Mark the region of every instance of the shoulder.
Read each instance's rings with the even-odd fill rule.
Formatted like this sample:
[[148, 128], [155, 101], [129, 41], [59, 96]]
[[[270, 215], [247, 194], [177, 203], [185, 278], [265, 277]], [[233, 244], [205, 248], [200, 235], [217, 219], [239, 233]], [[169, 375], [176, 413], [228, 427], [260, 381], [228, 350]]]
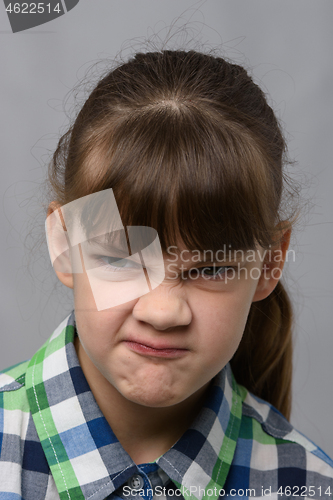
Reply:
[[[48, 402], [44, 385], [45, 367], [44, 360], [48, 358], [48, 375], [59, 370], [59, 357], [56, 353], [65, 351], [67, 343], [71, 342], [74, 335], [74, 316], [72, 312], [56, 329], [51, 336], [30, 360], [15, 365], [0, 372], [0, 498], [21, 498], [22, 492], [25, 499], [46, 498], [59, 498], [52, 477], [43, 446], [48, 450], [49, 444], [40, 440], [34, 419], [38, 411], [43, 426], [48, 415]], [[36, 407], [37, 393], [39, 397]]]
[[240, 433], [240, 439], [251, 443], [251, 471], [255, 471], [258, 477], [268, 477], [268, 473], [277, 475], [279, 484], [291, 485], [302, 485], [326, 488], [331, 488], [329, 496], [333, 495], [333, 461], [329, 456], [309, 439], [293, 427], [290, 423], [275, 407], [255, 396], [240, 386], [243, 401], [242, 408], [242, 421]]
[[0, 372], [0, 450], [1, 458], [3, 458], [1, 452], [6, 441], [14, 436], [20, 437], [25, 434], [30, 414], [30, 407], [26, 393], [25, 382], [25, 376], [29, 361], [26, 361]]
[[20, 493], [23, 454], [25, 446], [24, 444], [28, 433], [29, 426], [32, 422], [31, 414], [25, 387], [25, 376], [29, 361], [26, 361], [0, 372], [0, 485], [0, 497], [2, 492]]
[[[0, 394], [3, 399], [17, 399], [21, 398], [25, 393], [25, 377], [29, 362], [29, 360], [20, 363], [16, 365], [10, 367], [4, 370], [0, 371]], [[13, 392], [13, 397], [8, 395]]]

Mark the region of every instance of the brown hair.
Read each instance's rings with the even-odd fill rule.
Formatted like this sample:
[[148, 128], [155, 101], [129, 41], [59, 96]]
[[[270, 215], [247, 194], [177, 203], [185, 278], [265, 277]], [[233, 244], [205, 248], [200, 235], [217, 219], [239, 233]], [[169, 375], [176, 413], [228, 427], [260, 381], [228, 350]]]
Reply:
[[[221, 58], [192, 51], [163, 51], [139, 54], [103, 77], [92, 92], [79, 113], [74, 124], [60, 140], [50, 165], [49, 178], [57, 201], [63, 205], [83, 196], [109, 188], [113, 189], [124, 225], [145, 225], [157, 229], [163, 251], [181, 240], [187, 248], [216, 251], [227, 244], [234, 249], [253, 249], [257, 243], [266, 249], [277, 240], [277, 225], [283, 221], [285, 228], [291, 227], [295, 211], [286, 216], [282, 203], [286, 186], [292, 191], [284, 173], [286, 146], [279, 124], [261, 89], [254, 83], [244, 68]], [[242, 341], [231, 363], [236, 380], [258, 396], [270, 402], [289, 418], [290, 411], [292, 349], [291, 336], [292, 308], [287, 294], [280, 281], [272, 294], [263, 301], [252, 304]]]

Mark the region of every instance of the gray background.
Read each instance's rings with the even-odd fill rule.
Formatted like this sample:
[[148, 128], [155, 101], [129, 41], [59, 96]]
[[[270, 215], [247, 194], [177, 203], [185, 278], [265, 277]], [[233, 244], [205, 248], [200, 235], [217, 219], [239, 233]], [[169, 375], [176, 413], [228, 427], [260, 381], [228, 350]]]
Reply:
[[[25, 32], [12, 34], [2, 1], [0, 7], [0, 124], [1, 162], [0, 263], [1, 330], [0, 367], [4, 368], [30, 357], [72, 308], [71, 296], [62, 285], [57, 286], [44, 244], [35, 243], [43, 232], [44, 216], [42, 206], [44, 191], [40, 185], [45, 178], [47, 160], [67, 122], [63, 106], [65, 96], [92, 64], [103, 58], [114, 58], [121, 50], [124, 57], [145, 46], [144, 39], [151, 37], [160, 46], [158, 39], [165, 40], [168, 26], [174, 23], [169, 48], [185, 45], [194, 35], [197, 41], [213, 47], [218, 46], [230, 57], [251, 69], [256, 81], [270, 94], [272, 104], [287, 130], [291, 157], [299, 163], [292, 168], [292, 173], [305, 187], [303, 194], [307, 202], [302, 222], [294, 232], [292, 247], [296, 253], [295, 262], [289, 262], [285, 278], [295, 306], [296, 318], [292, 423], [333, 457], [332, 409], [333, 343], [331, 315], [333, 290], [332, 237], [333, 222], [332, 181], [332, 95], [333, 67], [332, 63], [333, 35], [332, 25], [333, 5], [332, 0], [209, 0], [197, 3], [185, 0], [81, 0], [74, 9], [59, 19]], [[188, 27], [188, 38], [175, 32], [185, 23]]]

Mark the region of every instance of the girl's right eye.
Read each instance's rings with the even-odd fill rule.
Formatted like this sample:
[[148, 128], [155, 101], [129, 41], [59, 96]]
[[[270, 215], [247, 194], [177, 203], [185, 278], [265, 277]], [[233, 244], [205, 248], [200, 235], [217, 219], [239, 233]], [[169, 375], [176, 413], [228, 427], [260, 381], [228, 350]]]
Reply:
[[99, 255], [95, 257], [99, 265], [104, 267], [104, 269], [113, 272], [118, 272], [122, 270], [128, 270], [141, 269], [142, 267], [140, 264], [136, 263], [131, 260], [127, 259], [122, 259], [118, 257], [113, 257], [107, 256]]

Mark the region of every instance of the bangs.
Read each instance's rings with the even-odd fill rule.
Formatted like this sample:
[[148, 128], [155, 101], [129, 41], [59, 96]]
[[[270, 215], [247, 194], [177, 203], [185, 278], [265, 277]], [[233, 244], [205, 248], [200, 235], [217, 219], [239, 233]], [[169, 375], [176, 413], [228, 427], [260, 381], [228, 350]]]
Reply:
[[[205, 104], [205, 110], [188, 102], [177, 106], [167, 101], [120, 116], [114, 116], [106, 130], [99, 128], [91, 154], [86, 156], [84, 172], [95, 172], [88, 184], [94, 183], [93, 192], [112, 188], [124, 226], [146, 226], [154, 228], [157, 232], [164, 252], [171, 246], [183, 245], [190, 250], [211, 250], [215, 252], [225, 247], [245, 250], [254, 249], [257, 244], [267, 248], [272, 242], [274, 237], [272, 230], [278, 221], [271, 219], [271, 213], [278, 213], [281, 193], [274, 188], [272, 180], [272, 171], [276, 166], [270, 165], [263, 148], [247, 127], [228, 119], [228, 109], [216, 111]], [[99, 205], [93, 209], [95, 225], [105, 224], [109, 214]]]

